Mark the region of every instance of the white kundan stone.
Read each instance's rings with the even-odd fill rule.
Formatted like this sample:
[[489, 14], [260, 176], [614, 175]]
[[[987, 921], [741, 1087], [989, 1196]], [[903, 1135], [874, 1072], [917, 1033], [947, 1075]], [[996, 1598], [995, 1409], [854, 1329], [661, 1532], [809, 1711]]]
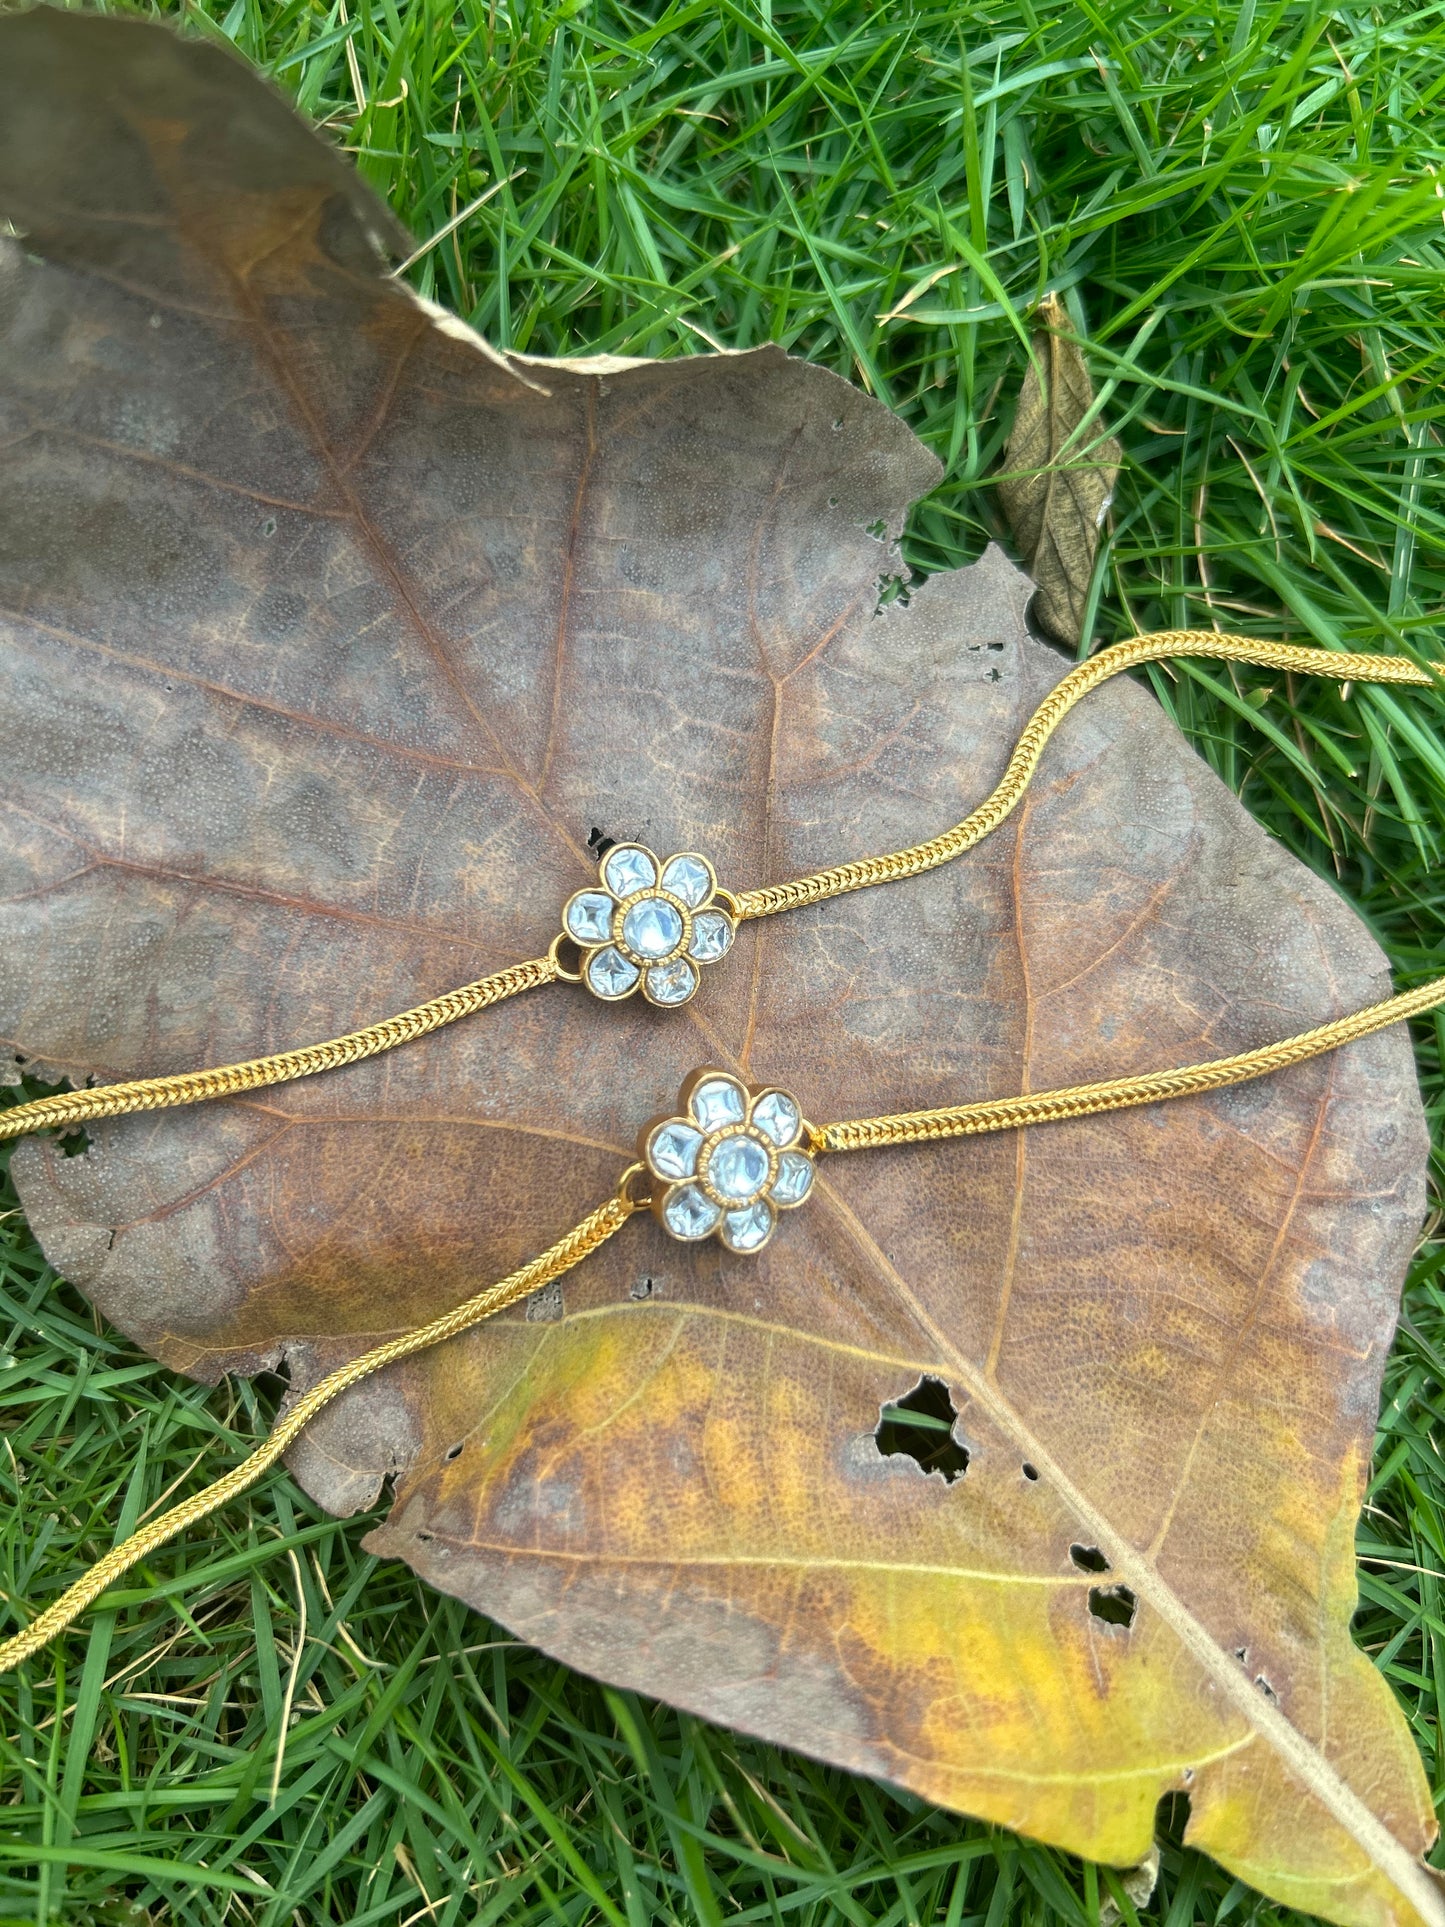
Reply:
[[594, 954], [587, 966], [588, 986], [597, 994], [606, 999], [615, 999], [624, 995], [635, 987], [640, 977], [640, 971], [614, 947], [610, 946]]
[[696, 1185], [689, 1184], [680, 1187], [670, 1196], [663, 1208], [663, 1218], [667, 1229], [677, 1238], [690, 1241], [705, 1237], [715, 1228], [721, 1215], [720, 1209]]
[[653, 961], [670, 957], [683, 941], [684, 929], [682, 915], [674, 905], [660, 898], [645, 897], [628, 908], [623, 919], [622, 936], [626, 945], [635, 954]]
[[567, 905], [564, 921], [567, 934], [581, 945], [588, 946], [608, 941], [611, 935], [612, 916], [615, 906], [612, 898], [599, 891], [578, 893]]
[[711, 962], [723, 957], [731, 946], [733, 931], [730, 921], [723, 913], [713, 910], [705, 910], [695, 916], [688, 954], [699, 962]]
[[801, 1122], [801, 1114], [795, 1101], [783, 1091], [774, 1091], [763, 1094], [755, 1103], [752, 1114], [752, 1121], [762, 1133], [780, 1148], [790, 1145], [795, 1141]]
[[619, 845], [608, 854], [603, 864], [603, 877], [608, 887], [619, 898], [625, 898], [639, 890], [653, 887], [657, 881], [656, 867], [651, 857], [645, 850], [629, 845]]
[[727, 1124], [741, 1122], [746, 1113], [746, 1102], [741, 1089], [730, 1080], [716, 1078], [701, 1082], [694, 1091], [690, 1103], [692, 1114], [704, 1131], [713, 1131]]
[[662, 887], [682, 900], [690, 909], [697, 909], [713, 893], [713, 880], [707, 865], [700, 857], [690, 854], [676, 855], [667, 862], [662, 874]]
[[690, 1125], [678, 1122], [670, 1122], [661, 1126], [653, 1133], [648, 1146], [648, 1161], [653, 1171], [664, 1178], [673, 1179], [690, 1177], [695, 1173], [698, 1155], [702, 1142], [702, 1134]]
[[758, 1249], [769, 1237], [775, 1221], [773, 1212], [766, 1199], [760, 1199], [741, 1209], [727, 1211], [723, 1231], [724, 1242], [735, 1252], [746, 1252]]
[[761, 1142], [748, 1133], [725, 1138], [714, 1150], [708, 1165], [706, 1176], [714, 1191], [732, 1203], [743, 1204], [756, 1197], [767, 1183], [770, 1167], [769, 1155]]
[[647, 971], [647, 991], [653, 1001], [662, 1005], [674, 1005], [686, 1002], [696, 989], [697, 981], [696, 972], [684, 957], [652, 967]]
[[779, 1160], [778, 1175], [770, 1191], [771, 1198], [778, 1206], [787, 1207], [801, 1203], [810, 1190], [813, 1182], [814, 1168], [810, 1159], [800, 1152], [791, 1150], [783, 1153]]

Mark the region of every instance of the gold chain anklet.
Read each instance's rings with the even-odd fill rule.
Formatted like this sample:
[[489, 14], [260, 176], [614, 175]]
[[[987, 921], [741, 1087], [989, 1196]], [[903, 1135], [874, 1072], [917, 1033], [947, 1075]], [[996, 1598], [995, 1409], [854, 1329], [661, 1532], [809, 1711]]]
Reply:
[[[701, 971], [729, 954], [739, 924], [921, 874], [956, 859], [996, 829], [1015, 808], [1028, 788], [1048, 740], [1071, 709], [1096, 687], [1133, 667], [1174, 656], [1210, 658], [1341, 680], [1439, 688], [1445, 664], [1431, 673], [1405, 658], [1337, 652], [1197, 630], [1170, 630], [1112, 645], [1070, 671], [1035, 711], [1018, 740], [1003, 776], [985, 801], [953, 828], [925, 843], [737, 894], [720, 887], [710, 859], [689, 851], [662, 858], [638, 843], [616, 844], [600, 860], [597, 884], [574, 892], [563, 908], [562, 929], [545, 956], [512, 966], [374, 1025], [319, 1044], [198, 1072], [131, 1080], [25, 1102], [0, 1113], [0, 1142], [47, 1128], [68, 1128], [98, 1119], [195, 1103], [301, 1078], [380, 1054], [534, 987], [558, 981], [580, 982], [599, 1000], [616, 1004], [638, 992], [658, 1008], [679, 1008], [696, 994]], [[564, 943], [580, 952], [576, 970], [560, 961]]]
[[433, 1321], [376, 1346], [320, 1380], [281, 1417], [265, 1443], [204, 1490], [149, 1522], [103, 1557], [23, 1630], [0, 1644], [0, 1672], [35, 1656], [132, 1566], [245, 1490], [278, 1461], [314, 1416], [338, 1395], [385, 1367], [467, 1331], [569, 1271], [614, 1235], [637, 1212], [649, 1208], [669, 1235], [689, 1243], [715, 1235], [732, 1253], [749, 1254], [765, 1248], [781, 1212], [803, 1205], [812, 1191], [818, 1156], [943, 1140], [1057, 1122], [1222, 1089], [1301, 1063], [1445, 1003], [1445, 977], [1266, 1047], [1203, 1063], [1019, 1097], [819, 1125], [808, 1122], [797, 1099], [781, 1088], [749, 1084], [725, 1071], [705, 1066], [684, 1080], [676, 1109], [644, 1123], [638, 1139], [638, 1160], [624, 1171], [614, 1194], [538, 1257]]

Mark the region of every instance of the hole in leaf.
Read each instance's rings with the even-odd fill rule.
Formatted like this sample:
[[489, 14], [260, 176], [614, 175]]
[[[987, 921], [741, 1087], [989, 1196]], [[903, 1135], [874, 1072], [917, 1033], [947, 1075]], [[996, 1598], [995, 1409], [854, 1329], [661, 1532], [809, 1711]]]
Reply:
[[1128, 1587], [1122, 1584], [1106, 1588], [1094, 1588], [1090, 1590], [1088, 1604], [1091, 1615], [1105, 1624], [1116, 1625], [1126, 1629], [1132, 1625], [1137, 1612], [1137, 1595]]
[[90, 1149], [91, 1141], [89, 1133], [82, 1127], [77, 1125], [68, 1128], [58, 1135], [58, 1142], [62, 1155], [68, 1158], [84, 1155]]
[[883, 609], [895, 603], [902, 607], [907, 607], [911, 599], [911, 591], [903, 575], [886, 573], [879, 576], [879, 592], [875, 607], [875, 614], [881, 613]]
[[261, 522], [260, 531], [263, 537], [268, 538], [272, 537], [276, 534], [278, 525], [275, 519], [268, 517]]
[[645, 1301], [653, 1295], [655, 1284], [653, 1278], [649, 1276], [643, 1276], [632, 1284], [629, 1294], [630, 1298], [635, 1301]]
[[879, 518], [869, 524], [864, 525], [865, 532], [878, 541], [883, 541], [887, 534], [887, 521], [883, 518]]
[[970, 1453], [954, 1439], [952, 1428], [958, 1415], [943, 1381], [926, 1375], [908, 1394], [883, 1406], [874, 1436], [879, 1456], [905, 1455], [913, 1459], [925, 1473], [939, 1473], [949, 1484], [963, 1475], [969, 1466]]
[[1097, 1547], [1076, 1543], [1070, 1546], [1070, 1555], [1076, 1567], [1083, 1571], [1094, 1573], [1107, 1572], [1110, 1568], [1108, 1560]]
[[837, 432], [841, 431], [844, 425], [844, 421], [842, 417], [833, 419], [832, 427], [833, 431]]
[[1272, 1704], [1278, 1704], [1278, 1695], [1267, 1677], [1262, 1673], [1255, 1677], [1254, 1684]]
[[1036, 1482], [1040, 1476], [1036, 1467], [1025, 1461], [1022, 1466], [1022, 1472], [1025, 1479], [1031, 1482]]
[[444, 1456], [447, 1462], [455, 1461], [461, 1454], [464, 1448], [464, 1442], [457, 1442], [447, 1450]]
[[[1190, 1798], [1187, 1792], [1175, 1790], [1161, 1796], [1156, 1809], [1155, 1832], [1156, 1843], [1162, 1847], [1182, 1848], [1191, 1810]], [[1183, 1777], [1188, 1781], [1193, 1779], [1193, 1768], [1184, 1768]]]
[[594, 825], [590, 830], [587, 840], [587, 845], [592, 854], [600, 860], [616, 844], [617, 839], [611, 837], [605, 830]]
[[1243, 1664], [1247, 1662], [1248, 1654], [1248, 1649], [1244, 1645], [1234, 1649], [1234, 1657]]

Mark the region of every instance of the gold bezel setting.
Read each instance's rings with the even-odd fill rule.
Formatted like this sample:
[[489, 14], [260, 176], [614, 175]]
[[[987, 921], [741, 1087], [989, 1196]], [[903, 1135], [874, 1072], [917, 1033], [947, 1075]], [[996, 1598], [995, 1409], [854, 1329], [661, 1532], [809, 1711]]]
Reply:
[[[652, 1117], [638, 1136], [639, 1157], [651, 1181], [651, 1210], [668, 1234], [684, 1242], [698, 1242], [715, 1234], [729, 1251], [751, 1255], [771, 1242], [779, 1212], [799, 1207], [811, 1193], [814, 1174], [812, 1135], [795, 1098], [776, 1086], [751, 1086], [727, 1071], [704, 1066], [689, 1075], [679, 1092], [679, 1111]], [[714, 1162], [727, 1145], [753, 1144], [766, 1158], [766, 1179], [746, 1191], [729, 1189], [717, 1181]]]
[[[612, 921], [612, 943], [628, 960], [641, 969], [665, 964], [685, 955], [692, 938], [693, 913], [684, 901], [659, 885], [638, 891], [628, 898], [617, 902]], [[654, 956], [646, 955], [628, 943], [624, 933], [625, 922], [635, 908], [648, 901], [660, 902], [672, 908], [679, 916], [682, 935], [669, 951]]]
[[[704, 968], [728, 955], [736, 934], [737, 918], [708, 858], [685, 850], [662, 859], [641, 843], [614, 844], [599, 860], [597, 883], [572, 893], [563, 907], [562, 936], [580, 950], [579, 979], [600, 1001], [621, 1002], [640, 991], [645, 1000], [660, 1008], [679, 1008], [695, 995]], [[663, 902], [679, 916], [683, 934], [667, 953], [653, 956], [640, 951], [623, 936], [628, 915], [639, 905], [649, 901]]]
[[[745, 1121], [724, 1127], [705, 1138], [698, 1156], [695, 1181], [707, 1197], [724, 1209], [751, 1204], [756, 1198], [769, 1191], [778, 1174], [780, 1149], [755, 1131]], [[709, 1173], [714, 1157], [727, 1145], [741, 1140], [755, 1145], [765, 1153], [767, 1173], [749, 1194], [731, 1196], [710, 1182]]]

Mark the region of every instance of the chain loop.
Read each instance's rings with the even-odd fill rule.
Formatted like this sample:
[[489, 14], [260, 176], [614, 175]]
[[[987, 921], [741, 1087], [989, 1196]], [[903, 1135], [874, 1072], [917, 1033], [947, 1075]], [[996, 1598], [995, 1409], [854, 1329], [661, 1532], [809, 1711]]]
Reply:
[[638, 1161], [626, 1167], [618, 1183], [614, 1197], [628, 1210], [629, 1215], [650, 1208], [651, 1196], [636, 1196], [631, 1188], [637, 1180], [648, 1176], [646, 1166]]
[[582, 975], [580, 970], [573, 970], [563, 965], [560, 959], [560, 947], [565, 943], [575, 951], [575, 941], [564, 931], [554, 937], [546, 953], [556, 980], [568, 983], [582, 983]]

